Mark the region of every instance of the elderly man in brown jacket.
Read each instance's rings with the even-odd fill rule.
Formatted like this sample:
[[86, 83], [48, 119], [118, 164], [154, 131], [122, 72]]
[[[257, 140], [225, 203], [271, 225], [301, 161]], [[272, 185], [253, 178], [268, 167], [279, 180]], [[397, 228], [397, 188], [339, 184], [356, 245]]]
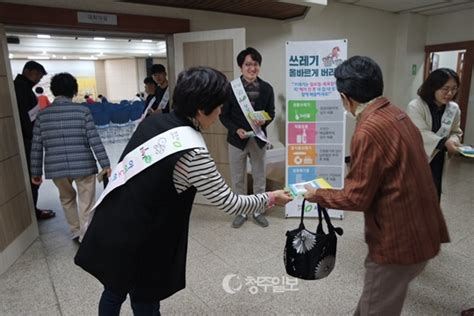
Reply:
[[364, 212], [365, 224], [365, 237], [369, 250], [365, 263], [366, 272], [363, 291], [354, 315], [400, 315], [406, 295], [409, 283], [423, 270], [429, 260], [438, 254], [441, 243], [449, 241], [448, 231], [439, 205], [435, 188], [419, 131], [404, 112], [383, 97], [383, 80], [380, 68], [371, 58], [356, 56], [347, 60], [335, 69], [337, 88], [341, 96], [344, 107], [357, 118], [357, 123], [351, 144], [351, 168], [346, 177], [344, 188], [340, 190], [330, 189], [308, 189], [304, 197], [309, 201], [318, 203], [325, 207]]

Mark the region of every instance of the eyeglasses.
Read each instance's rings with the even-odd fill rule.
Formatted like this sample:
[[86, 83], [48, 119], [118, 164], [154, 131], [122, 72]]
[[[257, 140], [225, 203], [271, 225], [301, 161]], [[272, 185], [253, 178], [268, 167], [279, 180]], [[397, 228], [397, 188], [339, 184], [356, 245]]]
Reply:
[[256, 62], [252, 63], [247, 62], [249, 63], [244, 63], [243, 65], [248, 68], [253, 67], [257, 68], [260, 67], [259, 63]]
[[440, 87], [440, 91], [444, 94], [448, 94], [450, 91], [452, 94], [456, 94], [458, 90], [458, 87], [450, 87], [446, 86], [441, 88]]

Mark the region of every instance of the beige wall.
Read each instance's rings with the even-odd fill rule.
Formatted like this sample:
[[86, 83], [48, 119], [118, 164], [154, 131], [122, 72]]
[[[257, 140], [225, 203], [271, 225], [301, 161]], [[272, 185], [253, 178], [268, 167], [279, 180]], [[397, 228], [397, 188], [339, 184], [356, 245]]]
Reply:
[[22, 142], [20, 134], [18, 112], [16, 108], [16, 98], [14, 94], [13, 82], [6, 44], [6, 40], [3, 25], [0, 24], [0, 120], [0, 274], [4, 272], [32, 242], [38, 235], [36, 222], [33, 218], [33, 213], [31, 191], [29, 185], [29, 176], [22, 171], [26, 170], [26, 161]]
[[[394, 67], [393, 72], [391, 73], [393, 85], [392, 96], [392, 100], [402, 108], [406, 108], [407, 104], [416, 96], [416, 91], [423, 81], [424, 67], [424, 50], [427, 27], [427, 18], [423, 16], [407, 13], [399, 16], [397, 27]], [[412, 68], [414, 64], [417, 70], [415, 74], [412, 73]]]
[[430, 45], [454, 42], [469, 41], [474, 40], [474, 9], [470, 9], [457, 12], [439, 15], [436, 15], [428, 17], [428, 27], [426, 40], [426, 44]]
[[105, 68], [105, 64], [104, 60], [98, 60], [94, 62], [95, 76], [96, 81], [97, 95], [101, 94], [102, 95], [106, 96], [107, 99], [109, 97], [107, 89], [106, 78]]
[[104, 61], [105, 67], [105, 80], [108, 94], [107, 97], [109, 101], [131, 100], [142, 88], [138, 84], [138, 78], [137, 61], [134, 57], [129, 59], [112, 59]]

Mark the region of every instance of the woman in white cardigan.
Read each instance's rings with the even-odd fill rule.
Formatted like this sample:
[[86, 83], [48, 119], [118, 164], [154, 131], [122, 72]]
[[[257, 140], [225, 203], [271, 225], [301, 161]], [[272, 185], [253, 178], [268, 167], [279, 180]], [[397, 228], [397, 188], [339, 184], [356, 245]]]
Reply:
[[418, 97], [409, 103], [407, 109], [407, 113], [415, 124], [419, 129], [423, 138], [424, 147], [429, 160], [439, 199], [441, 195], [442, 179], [444, 163], [447, 152], [450, 156], [458, 152], [457, 147], [461, 144], [462, 131], [460, 127], [460, 110], [458, 104], [452, 101], [457, 97], [459, 82], [459, 78], [455, 71], [447, 68], [441, 68], [432, 72], [418, 90]]

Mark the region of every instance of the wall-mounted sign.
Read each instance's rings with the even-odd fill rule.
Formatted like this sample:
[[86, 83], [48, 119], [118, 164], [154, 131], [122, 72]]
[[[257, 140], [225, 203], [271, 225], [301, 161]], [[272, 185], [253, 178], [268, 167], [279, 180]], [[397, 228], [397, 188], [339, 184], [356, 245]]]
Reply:
[[80, 12], [77, 12], [78, 23], [96, 24], [105, 25], [118, 25], [117, 20], [117, 15], [113, 14], [107, 14], [91, 12], [84, 12], [78, 11]]

